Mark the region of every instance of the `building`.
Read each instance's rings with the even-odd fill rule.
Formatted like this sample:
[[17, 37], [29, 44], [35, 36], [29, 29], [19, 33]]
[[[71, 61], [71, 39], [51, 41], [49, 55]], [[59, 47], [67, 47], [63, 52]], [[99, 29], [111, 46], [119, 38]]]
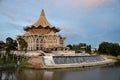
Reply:
[[[60, 29], [50, 24], [47, 20], [43, 9], [39, 18], [33, 25], [24, 27], [24, 29], [26, 32], [25, 34], [21, 36], [22, 35], [17, 36], [17, 38], [21, 37], [21, 38], [25, 39], [25, 40], [28, 44], [28, 48], [26, 49], [31, 50], [41, 50], [52, 49], [56, 49], [60, 48], [63, 49], [63, 48], [65, 49], [64, 45], [65, 43], [66, 37], [63, 37], [60, 35], [56, 33], [60, 31]], [[19, 46], [18, 44], [18, 48], [19, 50]]]

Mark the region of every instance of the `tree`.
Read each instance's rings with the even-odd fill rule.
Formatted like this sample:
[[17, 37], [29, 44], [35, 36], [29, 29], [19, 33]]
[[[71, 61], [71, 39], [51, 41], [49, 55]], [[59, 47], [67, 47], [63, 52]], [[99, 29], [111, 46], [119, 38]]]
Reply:
[[17, 40], [13, 40], [13, 49], [11, 50], [17, 50], [17, 46], [18, 46]]
[[10, 37], [6, 38], [6, 42], [5, 46], [6, 54], [8, 55], [9, 54], [11, 50], [17, 50], [17, 41], [12, 39], [13, 38]]
[[81, 53], [79, 52], [84, 51], [90, 53], [91, 53], [91, 45], [87, 45], [86, 43], [81, 43], [77, 44], [70, 45], [72, 44], [70, 44], [66, 46], [70, 48], [70, 50], [73, 50], [77, 53]]
[[87, 45], [86, 50], [87, 53], [91, 53], [91, 45]]
[[120, 55], [120, 46], [117, 44], [113, 44], [112, 46], [111, 53], [110, 54], [114, 56], [116, 56]]
[[120, 55], [120, 46], [119, 45], [115, 43], [103, 42], [99, 45], [98, 53], [99, 51], [100, 54], [104, 54], [116, 56]]
[[4, 50], [5, 46], [5, 43], [2, 41], [0, 41], [0, 50]]
[[8, 59], [8, 57], [10, 56], [8, 56], [10, 52], [13, 48], [13, 39], [9, 37], [7, 38], [6, 39], [6, 43], [5, 48], [6, 52], [5, 53], [7, 61]]
[[23, 51], [23, 49], [26, 53], [27, 51], [28, 44], [24, 39], [20, 37], [17, 39], [20, 49], [21, 50]]
[[71, 51], [72, 49], [72, 45], [71, 46], [70, 44], [66, 46], [70, 48]]
[[99, 50], [98, 48], [99, 53], [106, 54], [110, 54], [110, 46], [108, 42], [102, 42], [99, 46]]

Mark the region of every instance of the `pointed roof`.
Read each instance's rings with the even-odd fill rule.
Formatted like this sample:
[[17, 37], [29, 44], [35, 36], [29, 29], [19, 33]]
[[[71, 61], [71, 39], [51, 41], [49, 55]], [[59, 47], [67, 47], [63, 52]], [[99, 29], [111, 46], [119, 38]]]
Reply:
[[44, 10], [42, 9], [40, 17], [41, 16], [45, 16]]
[[49, 26], [50, 27], [54, 27], [47, 21], [43, 8], [40, 15], [40, 16], [36, 23], [33, 25], [36, 27], [42, 26], [43, 27]]
[[36, 22], [35, 24], [28, 26], [24, 27], [24, 30], [27, 31], [31, 29], [35, 29], [33, 28], [38, 29], [43, 28], [47, 29], [48, 28], [54, 31], [55, 32], [59, 32], [60, 30], [60, 29], [56, 27], [51, 25], [47, 20], [45, 16], [44, 10], [42, 10], [39, 18]]

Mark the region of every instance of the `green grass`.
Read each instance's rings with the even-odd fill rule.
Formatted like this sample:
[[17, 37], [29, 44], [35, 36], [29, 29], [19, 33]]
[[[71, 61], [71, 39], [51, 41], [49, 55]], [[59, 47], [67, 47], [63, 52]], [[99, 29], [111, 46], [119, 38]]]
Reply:
[[18, 61], [16, 60], [8, 60], [0, 59], [0, 65], [5, 64], [17, 64]]
[[119, 56], [115, 59], [117, 60], [116, 65], [120, 65], [120, 56]]

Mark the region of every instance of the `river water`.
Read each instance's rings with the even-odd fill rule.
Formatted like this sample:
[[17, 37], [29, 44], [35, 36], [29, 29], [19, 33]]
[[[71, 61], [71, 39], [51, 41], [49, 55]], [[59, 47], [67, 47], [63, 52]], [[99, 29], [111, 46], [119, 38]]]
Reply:
[[1, 69], [0, 72], [0, 80], [120, 80], [120, 66], [109, 66], [105, 67], [99, 67], [85, 68], [83, 69], [79, 68], [69, 69], [65, 69], [49, 70], [42, 70], [26, 69], [18, 69], [20, 68], [14, 69]]

